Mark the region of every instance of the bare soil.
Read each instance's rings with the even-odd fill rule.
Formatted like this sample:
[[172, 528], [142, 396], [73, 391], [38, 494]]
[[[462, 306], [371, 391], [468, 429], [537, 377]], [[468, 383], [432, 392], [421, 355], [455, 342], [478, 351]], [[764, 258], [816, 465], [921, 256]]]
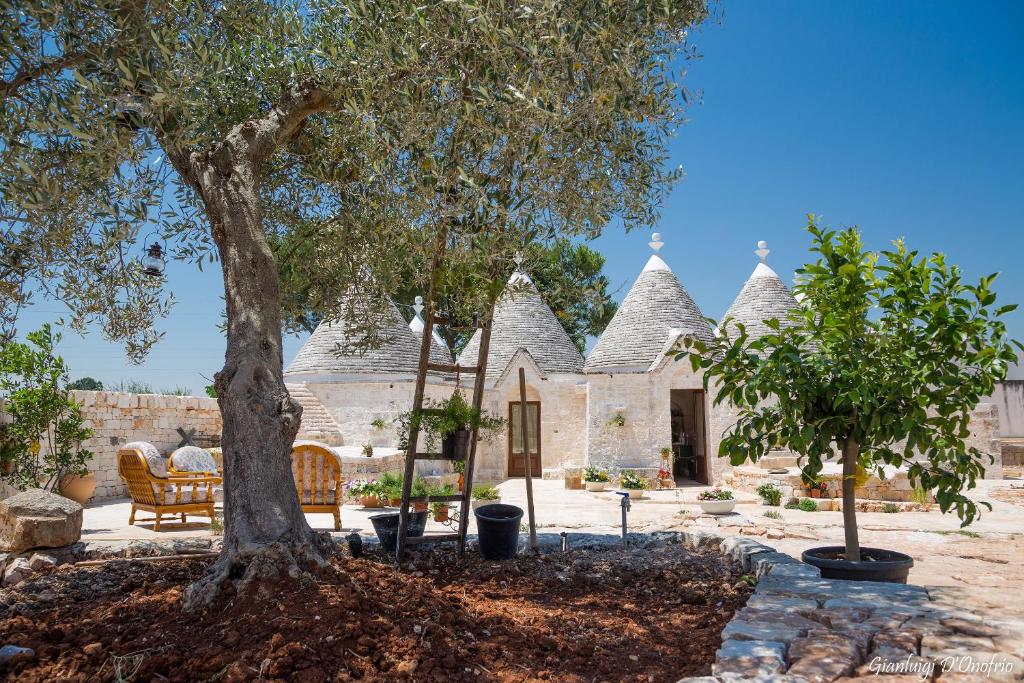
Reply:
[[30, 582], [0, 592], [0, 642], [32, 648], [36, 655], [8, 663], [0, 675], [20, 681], [202, 680], [361, 681], [672, 681], [709, 672], [723, 627], [752, 592], [737, 567], [715, 553], [701, 554], [673, 544], [627, 553], [617, 549], [574, 551], [567, 555], [524, 556], [508, 562], [486, 562], [473, 553], [459, 561], [453, 549], [422, 550], [399, 571], [382, 555], [372, 553], [360, 559], [338, 556], [325, 574], [307, 576], [264, 595], [228, 596], [220, 607], [192, 614], [181, 611], [183, 588], [202, 575], [210, 560], [179, 560], [153, 563], [116, 562], [97, 567], [61, 566]]

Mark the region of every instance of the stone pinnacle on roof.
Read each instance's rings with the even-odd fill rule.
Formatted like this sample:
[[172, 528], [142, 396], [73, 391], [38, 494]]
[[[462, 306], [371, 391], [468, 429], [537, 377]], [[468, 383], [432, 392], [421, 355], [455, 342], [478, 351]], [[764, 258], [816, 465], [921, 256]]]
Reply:
[[[583, 357], [540, 294], [532, 280], [522, 268], [521, 260], [517, 260], [517, 268], [510, 277], [506, 289], [500, 296], [494, 310], [489, 355], [487, 361], [486, 380], [492, 382], [498, 379], [520, 349], [527, 351], [543, 373], [582, 373]], [[477, 330], [459, 357], [459, 365], [472, 366], [477, 364], [482, 330]]]
[[727, 328], [734, 333], [736, 323], [742, 323], [753, 340], [767, 334], [772, 330], [763, 322], [772, 318], [778, 319], [783, 327], [791, 326], [793, 322], [787, 319], [789, 312], [798, 307], [797, 301], [773, 269], [767, 265], [767, 257], [770, 252], [764, 240], [758, 242], [758, 249], [754, 251], [761, 259], [723, 318], [732, 318]]
[[[436, 325], [432, 330], [431, 350], [430, 355], [433, 362], [453, 363], [453, 359], [451, 353], [446, 344], [438, 332]], [[422, 339], [422, 333], [425, 325], [422, 316], [422, 312], [424, 308], [422, 296], [417, 295], [413, 306], [414, 314], [409, 326], [418, 339]]]
[[671, 336], [686, 335], [707, 340], [711, 339], [712, 332], [702, 313], [668, 265], [657, 253], [664, 244], [659, 233], [655, 233], [649, 245], [654, 251], [585, 363], [585, 372], [645, 372], [663, 352]]

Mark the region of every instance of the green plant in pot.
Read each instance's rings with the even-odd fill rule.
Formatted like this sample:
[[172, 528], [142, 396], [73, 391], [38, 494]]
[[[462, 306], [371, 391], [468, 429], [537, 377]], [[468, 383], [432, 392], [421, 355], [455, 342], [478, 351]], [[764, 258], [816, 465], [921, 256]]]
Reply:
[[484, 505], [495, 503], [499, 503], [501, 499], [500, 493], [497, 488], [489, 484], [481, 484], [473, 487], [471, 496], [473, 500], [471, 504], [473, 511]]
[[449, 398], [442, 401], [425, 401], [425, 407], [417, 414], [405, 413], [398, 418], [402, 437], [399, 444], [402, 449], [408, 446], [408, 435], [413, 427], [418, 427], [423, 434], [426, 447], [431, 452], [439, 452], [442, 459], [462, 461], [468, 457], [471, 433], [474, 428], [488, 439], [505, 424], [504, 419], [491, 416], [475, 408], [466, 401], [461, 391], [456, 389]]
[[619, 487], [628, 492], [631, 500], [635, 500], [643, 498], [649, 486], [647, 479], [632, 470], [624, 470], [620, 472]]
[[10, 341], [0, 344], [0, 390], [5, 396], [5, 410], [13, 420], [6, 426], [2, 460], [13, 465], [5, 465], [10, 483], [21, 489], [36, 487], [59, 492], [84, 504], [95, 489], [95, 476], [89, 473], [87, 465], [93, 454], [80, 445], [94, 434], [84, 423], [80, 408], [70, 393], [68, 371], [64, 360], [53, 351], [62, 338], [47, 324], [37, 331], [26, 334], [26, 343]]
[[[431, 512], [435, 521], [441, 523], [448, 521], [449, 517], [449, 513], [451, 505], [447, 502], [438, 501], [430, 503]], [[428, 486], [428, 496], [450, 496], [456, 493], [455, 487], [450, 483]]]
[[607, 470], [600, 468], [595, 465], [588, 465], [584, 470], [583, 479], [587, 491], [595, 492], [604, 491], [606, 488], [610, 478]]
[[837, 457], [842, 467], [844, 545], [805, 550], [804, 560], [821, 568], [825, 577], [906, 582], [913, 559], [895, 551], [861, 547], [857, 530], [855, 493], [859, 466], [884, 477], [883, 466], [904, 467], [911, 483], [932, 492], [941, 512], [955, 511], [965, 527], [979, 515], [979, 504], [966, 495], [994, 458], [967, 443], [971, 410], [985, 397], [990, 396], [1024, 346], [1009, 337], [1003, 318], [1015, 305], [995, 307], [994, 274], [969, 285], [941, 253], [921, 256], [898, 240], [890, 251], [867, 252], [856, 228], [837, 233], [822, 228], [811, 217], [808, 227], [816, 260], [799, 269], [798, 306], [785, 320], [766, 319], [767, 333], [753, 339], [743, 325], [720, 322], [721, 335], [709, 340], [688, 340], [679, 357], [689, 357], [694, 369], [703, 370], [705, 388], [716, 388], [715, 404], [728, 403], [737, 408], [738, 420], [723, 437], [719, 452], [735, 465], [758, 461], [774, 443], [801, 455], [802, 477], [807, 483], [817, 481], [826, 461]]

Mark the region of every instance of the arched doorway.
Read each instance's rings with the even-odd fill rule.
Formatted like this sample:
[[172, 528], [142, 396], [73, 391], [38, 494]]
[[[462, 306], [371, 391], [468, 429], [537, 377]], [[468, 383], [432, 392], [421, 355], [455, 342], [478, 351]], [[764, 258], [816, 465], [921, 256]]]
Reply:
[[671, 430], [673, 457], [673, 475], [675, 479], [695, 481], [704, 484], [709, 483], [706, 447], [706, 436], [705, 393], [701, 390], [670, 390], [671, 411]]

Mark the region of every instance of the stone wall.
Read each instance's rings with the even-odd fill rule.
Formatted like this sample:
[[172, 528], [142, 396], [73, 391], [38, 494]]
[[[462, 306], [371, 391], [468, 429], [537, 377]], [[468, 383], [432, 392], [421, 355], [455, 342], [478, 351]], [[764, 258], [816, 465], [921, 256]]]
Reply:
[[118, 475], [116, 457], [118, 450], [126, 443], [139, 440], [153, 443], [164, 455], [172, 452], [182, 440], [176, 429], [180, 427], [187, 431], [195, 428], [194, 444], [206, 447], [220, 445], [221, 419], [217, 401], [207, 397], [174, 396], [97, 391], [73, 391], [73, 396], [81, 405], [86, 425], [93, 429], [95, 435], [82, 445], [94, 454], [89, 466], [90, 471], [96, 474], [97, 488], [92, 501], [127, 496], [127, 489]]
[[997, 386], [990, 400], [998, 408], [1000, 424], [999, 435], [1005, 437], [1024, 437], [1024, 379], [1005, 380]]

